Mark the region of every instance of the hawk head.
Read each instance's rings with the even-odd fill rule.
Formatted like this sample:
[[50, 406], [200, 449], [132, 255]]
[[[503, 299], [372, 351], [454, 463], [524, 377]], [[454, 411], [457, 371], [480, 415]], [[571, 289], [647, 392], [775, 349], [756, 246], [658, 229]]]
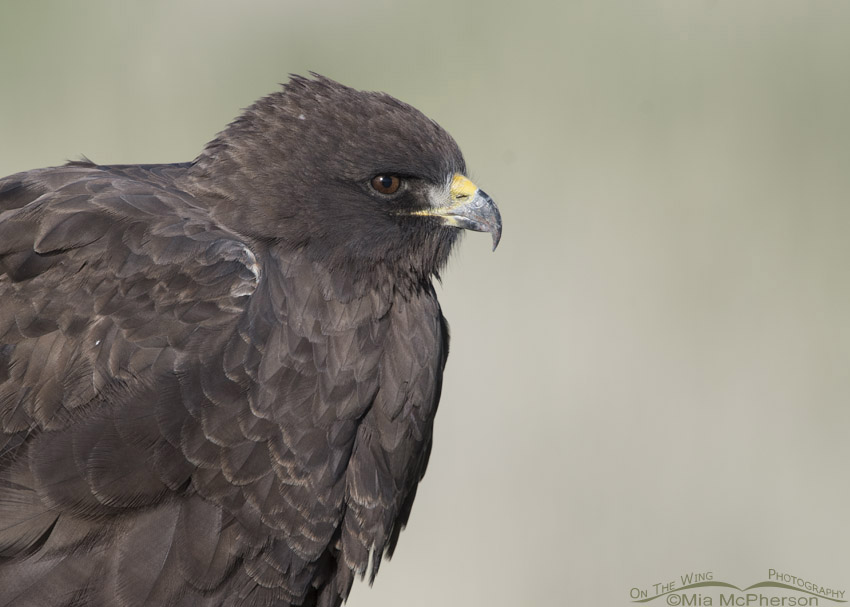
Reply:
[[420, 280], [439, 273], [462, 229], [491, 232], [495, 249], [501, 234], [501, 218], [494, 202], [467, 178], [464, 158], [450, 134], [416, 109], [383, 93], [358, 91], [316, 74], [313, 79], [295, 76], [279, 91], [257, 101], [210, 143], [190, 170], [196, 185], [215, 198], [214, 212], [224, 224], [247, 237], [302, 251], [311, 259], [329, 267], [358, 275], [372, 275], [379, 270]]

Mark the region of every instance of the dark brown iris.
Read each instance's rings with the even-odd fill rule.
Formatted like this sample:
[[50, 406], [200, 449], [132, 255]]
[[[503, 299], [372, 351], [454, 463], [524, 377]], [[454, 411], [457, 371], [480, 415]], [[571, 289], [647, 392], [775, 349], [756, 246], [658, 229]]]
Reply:
[[389, 195], [393, 194], [397, 192], [401, 184], [400, 178], [394, 175], [377, 175], [371, 181], [371, 186], [378, 192], [382, 194]]

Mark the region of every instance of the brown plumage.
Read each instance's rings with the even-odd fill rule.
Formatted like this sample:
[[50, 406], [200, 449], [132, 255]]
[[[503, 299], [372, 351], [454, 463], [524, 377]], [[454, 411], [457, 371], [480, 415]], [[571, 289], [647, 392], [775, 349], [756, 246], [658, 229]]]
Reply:
[[143, 606], [338, 606], [347, 596], [355, 576], [377, 571], [382, 555], [393, 551], [427, 464], [449, 334], [431, 283], [444, 264], [461, 228], [490, 231], [496, 243], [502, 227], [493, 201], [464, 178], [464, 161], [453, 139], [420, 112], [384, 94], [359, 92], [318, 76], [293, 78], [284, 88], [252, 105], [190, 164], [105, 166], [82, 162], [0, 178], [0, 607]]

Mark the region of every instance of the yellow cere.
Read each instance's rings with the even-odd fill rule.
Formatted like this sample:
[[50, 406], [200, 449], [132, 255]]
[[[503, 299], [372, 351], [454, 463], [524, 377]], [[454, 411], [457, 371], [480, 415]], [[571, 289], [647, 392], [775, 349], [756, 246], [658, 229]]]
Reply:
[[475, 196], [478, 191], [478, 187], [470, 180], [466, 177], [458, 173], [454, 175], [449, 188], [449, 193], [448, 200], [444, 199], [445, 193], [444, 189], [434, 193], [439, 196], [439, 200], [432, 200], [432, 206], [427, 209], [413, 211], [412, 214], [422, 216], [434, 216], [439, 217], [446, 223], [450, 225], [457, 225], [456, 219], [452, 217], [452, 213], [467, 203]]
[[460, 201], [474, 196], [478, 189], [478, 187], [470, 180], [466, 177], [460, 174], [455, 174], [450, 187], [450, 192], [452, 201]]

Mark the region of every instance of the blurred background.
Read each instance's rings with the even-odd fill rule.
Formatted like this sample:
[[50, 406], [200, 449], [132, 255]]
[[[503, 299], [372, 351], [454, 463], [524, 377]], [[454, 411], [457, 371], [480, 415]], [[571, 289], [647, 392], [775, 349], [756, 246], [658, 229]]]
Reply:
[[102, 164], [188, 161], [243, 108], [295, 73], [319, 72], [356, 88], [385, 91], [423, 110], [456, 136], [474, 178], [501, 205], [504, 222], [502, 245], [492, 254], [488, 235], [470, 234], [452, 260], [439, 294], [454, 334], [431, 463], [395, 558], [383, 566], [373, 588], [356, 583], [349, 606], [626, 605], [632, 591], [698, 571], [742, 587], [766, 580], [770, 568], [850, 592], [850, 406], [850, 34], [850, 2], [819, 0], [448, 1], [183, 0], [4, 0], [0, 6], [0, 175], [87, 157]]

